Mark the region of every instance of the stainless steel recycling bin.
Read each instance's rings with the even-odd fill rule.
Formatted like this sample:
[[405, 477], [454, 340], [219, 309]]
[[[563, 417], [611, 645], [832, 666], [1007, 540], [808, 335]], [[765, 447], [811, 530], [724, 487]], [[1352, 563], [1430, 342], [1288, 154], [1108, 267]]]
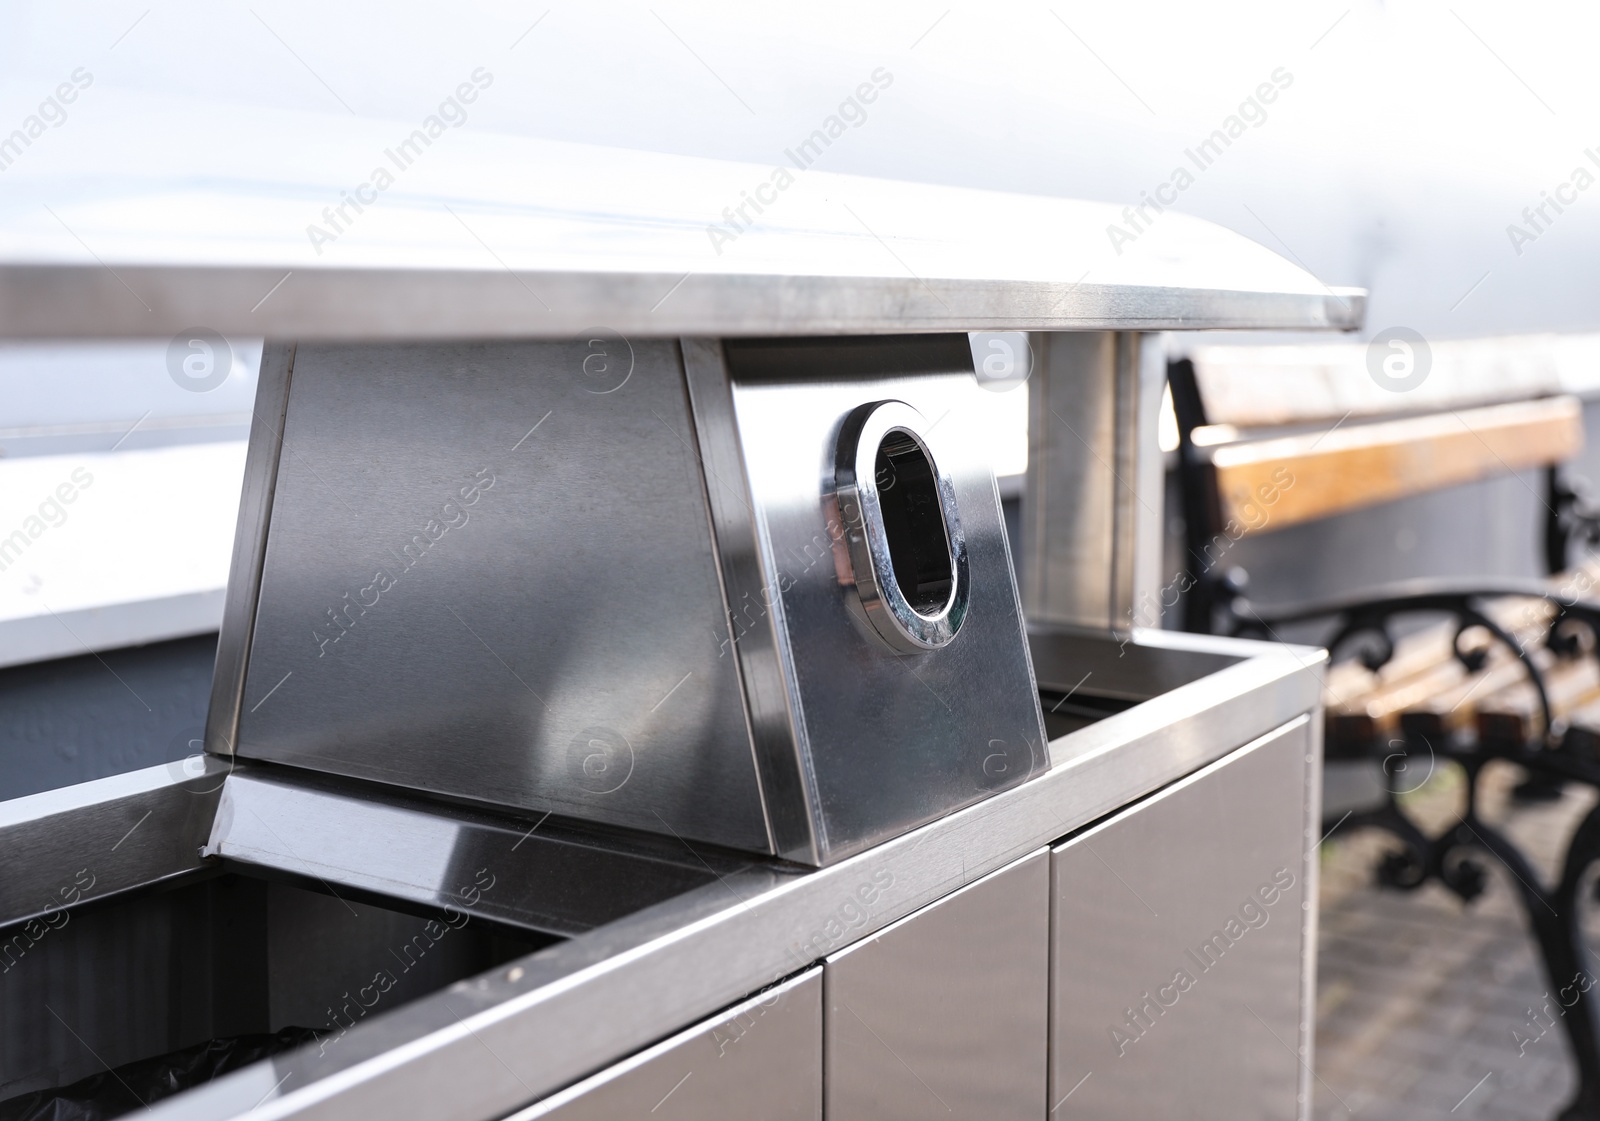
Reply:
[[[253, 469], [272, 475], [257, 595], [242, 586], [227, 625], [249, 636], [241, 686], [221, 677], [210, 729], [212, 750], [522, 810], [550, 812], [822, 865], [1024, 780], [1045, 764], [1045, 741], [994, 479], [953, 414], [979, 393], [965, 335], [929, 335], [816, 340], [604, 340], [276, 346], [267, 353], [267, 389], [282, 426], [260, 425]], [[583, 369], [608, 344], [618, 352], [599, 385]], [[356, 514], [329, 480], [361, 500]]]
[[[806, 173], [783, 197], [784, 219], [707, 248], [704, 219], [759, 168], [507, 141], [504, 165], [454, 183], [448, 209], [474, 239], [449, 241], [435, 196], [395, 194], [322, 256], [247, 183], [209, 194], [188, 229], [150, 248], [163, 194], [86, 181], [68, 218], [99, 254], [86, 265], [20, 208], [0, 209], [0, 335], [13, 338], [165, 337], [194, 327], [267, 336], [204, 756], [0, 804], [0, 1094], [14, 1111], [76, 1101], [179, 1117], [787, 1117], [1308, 1116], [1320, 740], [1317, 650], [1140, 631], [1132, 605], [1160, 587], [1162, 465], [1154, 438], [1166, 330], [1357, 327], [1363, 303], [1227, 231], [1171, 213], [1114, 255], [1101, 237], [1107, 207]], [[1028, 474], [1020, 496], [1002, 494], [971, 424], [985, 390], [969, 332], [1013, 332], [1030, 409]]]

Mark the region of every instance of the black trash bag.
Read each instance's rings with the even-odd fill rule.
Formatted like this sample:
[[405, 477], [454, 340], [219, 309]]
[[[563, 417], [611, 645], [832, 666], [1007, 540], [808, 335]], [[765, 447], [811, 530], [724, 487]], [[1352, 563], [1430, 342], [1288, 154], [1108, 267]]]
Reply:
[[36, 1091], [0, 1102], [0, 1121], [108, 1121], [180, 1092], [206, 1083], [219, 1076], [318, 1039], [318, 1032], [307, 1028], [287, 1027], [273, 1034], [254, 1034], [212, 1040], [161, 1056], [137, 1061], [80, 1080], [65, 1087]]

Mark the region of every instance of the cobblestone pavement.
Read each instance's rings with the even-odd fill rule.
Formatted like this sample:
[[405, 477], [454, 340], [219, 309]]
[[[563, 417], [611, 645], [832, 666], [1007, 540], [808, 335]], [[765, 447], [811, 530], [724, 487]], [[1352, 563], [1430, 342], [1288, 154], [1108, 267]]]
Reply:
[[[1510, 870], [1485, 853], [1492, 880], [1484, 895], [1467, 905], [1435, 882], [1414, 893], [1378, 888], [1371, 871], [1387, 844], [1382, 835], [1370, 831], [1343, 837], [1337, 832], [1323, 844], [1314, 1116], [1320, 1121], [1357, 1117], [1365, 1121], [1458, 1121], [1463, 1118], [1551, 1119], [1566, 1102], [1576, 1084], [1573, 1066], [1559, 1022], [1543, 1030], [1534, 1015], [1551, 990], [1527, 929]], [[1596, 799], [1592, 790], [1573, 786], [1558, 803], [1514, 806], [1507, 795], [1520, 774], [1502, 765], [1484, 776], [1481, 816], [1505, 830], [1549, 879], [1573, 828]], [[1457, 819], [1463, 802], [1461, 773], [1453, 768], [1439, 773], [1407, 799], [1407, 809], [1430, 834]], [[1586, 915], [1592, 946], [1600, 947], [1600, 917]], [[1591, 953], [1591, 974], [1600, 978], [1600, 961]]]

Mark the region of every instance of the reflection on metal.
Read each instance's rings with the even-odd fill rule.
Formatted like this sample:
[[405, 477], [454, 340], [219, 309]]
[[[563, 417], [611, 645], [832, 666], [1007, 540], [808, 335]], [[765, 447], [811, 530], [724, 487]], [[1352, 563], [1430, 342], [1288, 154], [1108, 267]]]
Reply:
[[186, 760], [0, 802], [0, 852], [5, 852], [6, 874], [0, 878], [0, 925], [47, 917], [79, 903], [108, 896], [201, 869], [201, 849], [211, 828], [226, 774], [231, 768], [227, 762], [196, 755]]
[[247, 654], [252, 638], [266, 539], [282, 449], [282, 435], [295, 354], [294, 346], [277, 343], [264, 345], [253, 415], [222, 625], [219, 638], [205, 737], [206, 750], [218, 755], [231, 755], [236, 745]]
[[[325, 988], [365, 995], [376, 981], [350, 975], [399, 920], [363, 931], [357, 904], [436, 926], [482, 918], [400, 1005], [338, 1027], [336, 1046], [302, 1047], [197, 1087], [152, 1111], [172, 1118], [503, 1117], [544, 1097], [527, 1115], [818, 1115], [826, 1091], [837, 1113], [935, 1115], [919, 1092], [968, 1117], [1041, 1116], [1046, 1105], [1047, 846], [1314, 708], [1316, 652], [1149, 637], [1162, 651], [1128, 654], [1137, 592], [1154, 587], [1147, 547], [1159, 534], [1159, 465], [1148, 449], [1156, 347], [1132, 331], [1204, 327], [1355, 327], [1363, 304], [1226, 230], [1172, 214], [1129, 246], [1106, 246], [1104, 206], [811, 174], [786, 189], [784, 219], [707, 248], [704, 220], [753, 169], [658, 155], [577, 149], [502, 138], [492, 159], [443, 167], [424, 206], [399, 196], [338, 231], [337, 254], [306, 245], [280, 185], [211, 191], [174, 172], [189, 221], [181, 233], [150, 241], [171, 200], [162, 186], [78, 183], [48, 217], [0, 204], [0, 336], [177, 335], [175, 347], [244, 325], [268, 336], [206, 745], [193, 777], [109, 783], [24, 805], [0, 830], [23, 843], [30, 866], [0, 897], [14, 920], [34, 916], [68, 878], [81, 899], [187, 876], [202, 911], [230, 884], [259, 900], [294, 893], [270, 932], [245, 909], [199, 940], [233, 964], [291, 961], [299, 981], [204, 1003], [313, 1020]], [[1025, 629], [995, 478], [967, 427], [979, 396], [971, 330], [1056, 333], [984, 348], [988, 390], [1029, 382], [1037, 421], [1027, 559], [1034, 634]], [[1052, 716], [1083, 725], [1047, 745], [1029, 643], [1048, 670]], [[845, 1012], [919, 1074], [908, 1084], [848, 1023]], [[751, 994], [793, 978], [769, 1015]], [[327, 122], [316, 151], [348, 150]]]
[[[582, 833], [555, 821], [525, 823], [350, 786], [320, 786], [273, 776], [245, 763], [227, 780], [205, 853], [228, 861], [303, 876], [331, 890], [365, 892], [431, 908], [451, 910], [526, 929], [568, 936], [599, 926], [750, 866], [750, 861], [714, 851], [687, 850], [677, 841], [635, 835], [615, 837]], [[486, 877], [494, 883], [492, 891], [481, 888]]]
[[[52, 179], [48, 193], [60, 205], [45, 213], [26, 191], [0, 204], [0, 335], [15, 337], [169, 337], [200, 324], [224, 333], [304, 340], [574, 337], [600, 324], [633, 337], [814, 335], [895, 331], [1152, 330], [1171, 328], [1348, 328], [1360, 325], [1365, 293], [1330, 289], [1285, 258], [1220, 226], [1170, 211], [1132, 244], [1108, 245], [1106, 226], [1122, 220], [1118, 206], [807, 171], [783, 191], [782, 219], [745, 226], [732, 246], [707, 241], [707, 224], [771, 168], [494, 135], [474, 157], [435, 164], [424, 191], [392, 191], [328, 245], [308, 241], [307, 219], [351, 184], [337, 153], [370, 149], [372, 135], [335, 120], [297, 121], [295, 133], [243, 109], [230, 117], [235, 153], [296, 149], [293, 178], [262, 182], [259, 167], [214, 150], [137, 182], [85, 171]], [[183, 221], [173, 222], [173, 199], [182, 199]]]
[[1024, 606], [1030, 622], [1128, 634], [1134, 626], [1159, 625], [1160, 568], [1164, 471], [1155, 435], [1165, 374], [1160, 337], [1124, 332], [1035, 335], [1036, 370], [1030, 382], [1030, 442], [1023, 531]]
[[812, 969], [510, 1117], [506, 1121], [612, 1121], [653, 1118], [663, 1121], [699, 1121], [720, 1117], [757, 1121], [822, 1121], [822, 970]]
[[[548, 939], [512, 933], [458, 914], [428, 915], [384, 905], [387, 901], [331, 894], [321, 884], [223, 874], [194, 876], [52, 915], [30, 939], [27, 926], [10, 928], [0, 946], [0, 1075], [7, 1116], [105, 1116], [107, 1104], [132, 1105], [125, 1092], [148, 1102], [150, 1093], [180, 1086], [226, 1054], [241, 1059], [261, 1050], [264, 1033], [282, 1031], [281, 1044], [308, 1045], [310, 1054], [337, 1054], [352, 1045], [351, 1032], [363, 1020], [534, 950]], [[69, 1095], [70, 1106], [17, 1102], [13, 1095], [51, 1091], [84, 1077], [99, 1080]], [[150, 1059], [185, 1051], [188, 1061], [151, 1063]], [[131, 1063], [142, 1068], [108, 1077], [107, 1068]]]
[[826, 1116], [832, 1121], [887, 1121], [945, 1116], [961, 1121], [1034, 1121], [1045, 1113], [1047, 1011], [1049, 984], [1049, 853], [1042, 850], [949, 896], [827, 959], [824, 972]]
[[[969, 341], [959, 334], [860, 339], [750, 340], [684, 347], [698, 433], [709, 451], [705, 462], [734, 642], [780, 854], [810, 863], [827, 862], [1027, 779], [1048, 762], [1000, 506], [989, 466], [963, 436], [962, 402], [984, 392], [973, 383]], [[847, 518], [833, 492], [846, 419], [879, 402], [897, 402], [879, 418], [886, 436], [897, 424], [914, 431], [938, 471], [941, 516], [958, 521], [959, 541], [943, 542], [957, 589], [945, 597], [964, 616], [945, 641], [904, 654], [886, 646], [881, 632], [861, 619], [857, 563], [851, 556]], [[781, 802], [775, 791], [802, 791], [803, 818]], [[915, 625], [926, 639], [945, 633], [936, 616]]]
[[1298, 1105], [1311, 1011], [1300, 979], [1314, 967], [1315, 942], [1309, 909], [1308, 854], [1318, 840], [1305, 800], [1286, 795], [1305, 791], [1319, 763], [1308, 721], [1302, 717], [1056, 848], [1052, 857], [1051, 1105], [1074, 1117], [1175, 1116], [1231, 1117], [1259, 1121], [1309, 1116], [1309, 1105]]
[[[1026, 779], [1047, 761], [994, 477], [965, 439], [961, 400], [978, 395], [965, 336], [941, 335], [841, 341], [702, 343], [596, 339], [562, 342], [298, 346], [279, 439], [259, 430], [251, 486], [271, 493], [247, 505], [239, 538], [259, 551], [260, 593], [252, 605], [249, 558], [241, 558], [220, 659], [209, 749], [520, 810], [547, 812], [822, 864]], [[841, 505], [841, 485], [861, 524], [853, 547]]]
[[[758, 851], [771, 849], [732, 658], [678, 353], [671, 341], [634, 342], [618, 376], [610, 364], [598, 388], [590, 340], [564, 342], [360, 346], [301, 344], [295, 353], [239, 717], [239, 755], [511, 807], [583, 818]], [[243, 610], [223, 633], [231, 653], [253, 620]]]
[[953, 482], [931, 454], [926, 441], [927, 417], [900, 401], [863, 404], [846, 416], [839, 436], [834, 495], [849, 555], [850, 575], [868, 624], [897, 652], [911, 654], [947, 645], [959, 629], [970, 603], [970, 571]]

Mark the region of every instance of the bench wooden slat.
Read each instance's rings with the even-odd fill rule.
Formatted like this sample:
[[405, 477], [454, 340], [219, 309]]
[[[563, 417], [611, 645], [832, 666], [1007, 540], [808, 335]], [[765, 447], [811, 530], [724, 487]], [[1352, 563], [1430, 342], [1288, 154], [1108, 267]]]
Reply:
[[1565, 393], [1588, 396], [1600, 387], [1600, 334], [1531, 335], [1432, 341], [1430, 371], [1418, 387], [1402, 396], [1380, 385], [1368, 374], [1369, 344], [1338, 342], [1277, 346], [1200, 344], [1190, 351], [1209, 422], [1242, 428], [1278, 426], [1386, 416], [1401, 412], [1438, 412]]
[[[1455, 621], [1445, 621], [1423, 628], [1400, 639], [1390, 660], [1375, 673], [1353, 660], [1332, 666], [1325, 681], [1326, 703], [1330, 711], [1340, 714], [1391, 715], [1406, 704], [1414, 691], [1426, 697], [1428, 684], [1442, 689], [1464, 678], [1467, 672], [1454, 655]], [[1486, 615], [1524, 646], [1536, 644], [1546, 627], [1553, 610], [1546, 602], [1507, 598], [1484, 604]], [[1509, 652], [1492, 644], [1488, 652], [1493, 664], [1510, 656]]]
[[[1418, 732], [1429, 738], [1437, 739], [1473, 725], [1475, 708], [1467, 703], [1479, 693], [1492, 693], [1526, 680], [1526, 671], [1520, 661], [1508, 658], [1492, 665], [1470, 679], [1466, 679], [1400, 714], [1399, 723], [1402, 730]], [[1535, 651], [1533, 657], [1543, 671], [1551, 658], [1546, 651]]]
[[[1497, 643], [1489, 647], [1486, 668], [1470, 675], [1454, 657], [1452, 645], [1457, 623], [1448, 620], [1420, 629], [1398, 640], [1391, 660], [1374, 673], [1352, 659], [1331, 666], [1324, 681], [1328, 743], [1358, 748], [1407, 730], [1435, 738], [1475, 724], [1479, 736], [1525, 740], [1543, 730], [1537, 695], [1514, 653]], [[1591, 654], [1575, 659], [1558, 658], [1539, 644], [1555, 608], [1550, 603], [1516, 596], [1484, 602], [1483, 612], [1527, 650], [1543, 672], [1553, 713], [1600, 750], [1600, 664]], [[1548, 586], [1565, 596], [1574, 587], [1592, 588], [1600, 584], [1600, 558], [1591, 558], [1573, 571], [1551, 578]]]
[[1262, 533], [1403, 497], [1510, 471], [1562, 462], [1575, 456], [1583, 446], [1582, 408], [1576, 397], [1563, 396], [1334, 429], [1326, 432], [1223, 445], [1212, 452], [1224, 517], [1245, 532]]
[[1573, 709], [1566, 716], [1570, 729], [1568, 734], [1576, 739], [1575, 747], [1580, 754], [1600, 753], [1600, 696], [1596, 696]]
[[[1543, 728], [1537, 693], [1530, 682], [1525, 679], [1490, 696], [1474, 701], [1476, 725], [1480, 737], [1510, 742], [1524, 742]], [[1587, 702], [1600, 696], [1600, 665], [1590, 656], [1558, 661], [1544, 674], [1548, 697], [1554, 718], [1568, 718]]]

